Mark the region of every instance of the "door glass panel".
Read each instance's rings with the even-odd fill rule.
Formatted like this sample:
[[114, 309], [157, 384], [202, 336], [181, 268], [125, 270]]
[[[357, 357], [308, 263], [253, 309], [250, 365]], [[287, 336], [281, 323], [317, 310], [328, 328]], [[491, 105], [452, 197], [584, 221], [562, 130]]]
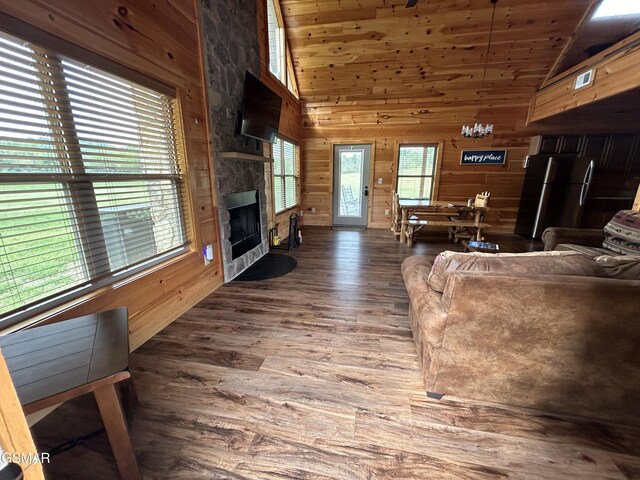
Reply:
[[339, 193], [340, 197], [340, 216], [353, 217], [360, 217], [362, 208], [362, 173], [364, 157], [364, 152], [361, 150], [354, 150], [350, 151], [340, 151], [340, 182], [339, 180], [340, 189]]

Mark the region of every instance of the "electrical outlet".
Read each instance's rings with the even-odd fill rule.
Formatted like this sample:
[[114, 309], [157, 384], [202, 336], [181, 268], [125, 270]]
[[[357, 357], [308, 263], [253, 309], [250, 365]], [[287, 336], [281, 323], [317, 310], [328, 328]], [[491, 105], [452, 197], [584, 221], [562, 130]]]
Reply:
[[311, 207], [311, 213], [316, 213], [316, 209], [315, 207]]
[[299, 215], [301, 217], [305, 216], [304, 215], [304, 210], [300, 210]]
[[385, 215], [388, 216], [390, 212], [390, 211], [389, 209], [385, 209]]
[[383, 179], [384, 178], [380, 177], [378, 179], [378, 184], [381, 185], [383, 184]]
[[208, 265], [214, 258], [214, 254], [213, 245], [209, 244], [204, 247], [203, 251], [204, 255], [204, 261], [205, 265]]

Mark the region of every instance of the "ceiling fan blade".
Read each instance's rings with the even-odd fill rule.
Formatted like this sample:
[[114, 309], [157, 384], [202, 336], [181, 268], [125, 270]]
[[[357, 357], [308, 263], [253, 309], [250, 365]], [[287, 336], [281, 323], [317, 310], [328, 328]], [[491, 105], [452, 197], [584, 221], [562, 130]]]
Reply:
[[415, 6], [416, 6], [418, 0], [407, 0], [405, 6], [405, 8], [411, 8]]

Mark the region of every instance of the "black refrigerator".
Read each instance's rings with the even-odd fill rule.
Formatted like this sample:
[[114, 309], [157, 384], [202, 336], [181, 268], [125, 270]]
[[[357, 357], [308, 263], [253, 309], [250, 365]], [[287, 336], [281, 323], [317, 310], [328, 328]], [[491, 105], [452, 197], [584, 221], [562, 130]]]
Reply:
[[545, 228], [550, 227], [578, 227], [594, 170], [594, 159], [563, 155], [530, 155], [525, 161], [526, 174], [517, 218], [515, 232], [527, 238], [539, 239]]

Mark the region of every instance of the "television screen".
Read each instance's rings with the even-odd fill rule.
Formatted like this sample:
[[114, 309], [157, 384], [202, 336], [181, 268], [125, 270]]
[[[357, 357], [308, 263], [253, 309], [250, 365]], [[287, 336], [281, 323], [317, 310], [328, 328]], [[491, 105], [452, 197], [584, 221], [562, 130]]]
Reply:
[[240, 133], [247, 136], [272, 143], [275, 141], [278, 133], [280, 115], [282, 100], [280, 96], [275, 93], [249, 72], [247, 72], [245, 78], [241, 129]]

